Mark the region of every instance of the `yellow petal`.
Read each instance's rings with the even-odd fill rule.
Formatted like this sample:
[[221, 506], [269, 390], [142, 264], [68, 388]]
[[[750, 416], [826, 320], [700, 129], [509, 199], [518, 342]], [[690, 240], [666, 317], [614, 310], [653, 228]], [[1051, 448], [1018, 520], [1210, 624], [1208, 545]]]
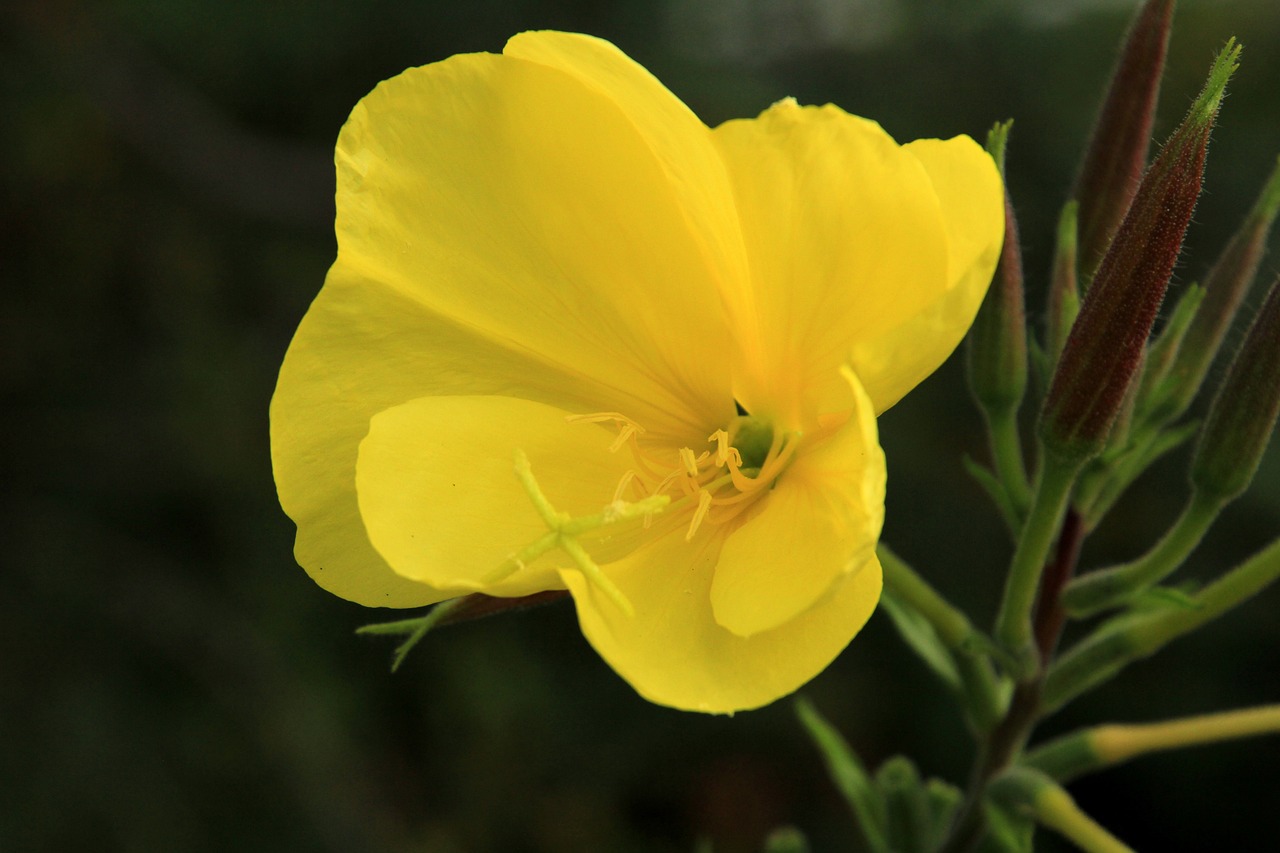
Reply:
[[426, 394], [522, 394], [577, 412], [597, 411], [602, 404], [583, 383], [575, 388], [528, 354], [516, 352], [422, 309], [416, 301], [340, 264], [331, 270], [323, 290], [304, 318], [285, 357], [270, 410], [273, 469], [282, 506], [297, 525], [295, 558], [319, 584], [332, 593], [367, 606], [417, 607], [447, 598], [451, 593], [408, 581], [393, 572], [370, 545], [356, 501], [355, 470], [358, 448], [375, 413]]
[[598, 513], [610, 503], [615, 486], [631, 460], [626, 452], [610, 453], [611, 433], [595, 424], [567, 423], [565, 412], [540, 403], [504, 397], [422, 397], [376, 415], [360, 448], [355, 477], [360, 509], [370, 540], [378, 552], [399, 575], [433, 587], [514, 597], [561, 586], [555, 565], [569, 562], [560, 551], [550, 552], [497, 582], [493, 576], [512, 556], [550, 531], [513, 470], [517, 450], [525, 452], [541, 490], [557, 510], [575, 518]]
[[946, 286], [947, 264], [946, 234], [934, 189], [919, 160], [899, 147], [876, 123], [850, 115], [833, 106], [801, 107], [789, 100], [774, 105], [755, 120], [730, 121], [716, 128], [714, 135], [732, 175], [751, 269], [750, 286], [726, 295], [743, 354], [739, 397], [750, 412], [797, 427], [848, 394], [837, 374], [855, 341], [895, 328], [930, 304]]
[[844, 576], [861, 570], [873, 555], [883, 521], [885, 485], [885, 460], [878, 442], [874, 410], [870, 400], [855, 379], [848, 375], [854, 390], [854, 405], [849, 418], [837, 431], [811, 448], [804, 448], [761, 501], [759, 513], [729, 535], [715, 570], [711, 599], [716, 622], [738, 635], [749, 636], [778, 627], [794, 618], [824, 596]]
[[[294, 556], [329, 591], [366, 605], [417, 607], [448, 595], [396, 576], [368, 543], [354, 493], [357, 448], [375, 413], [423, 395], [496, 394], [525, 397], [576, 412], [622, 411], [677, 447], [700, 439], [733, 415], [724, 320], [712, 278], [721, 275], [706, 247], [716, 241], [694, 230], [682, 186], [672, 182], [670, 169], [639, 129], [641, 120], [626, 114], [615, 100], [561, 70], [511, 57], [464, 56], [408, 72], [380, 87], [353, 111], [338, 146], [338, 258], [286, 355], [271, 408], [272, 460], [282, 506], [299, 527]], [[710, 134], [682, 123], [664, 134], [673, 148], [683, 133]]]
[[881, 588], [881, 569], [874, 556], [861, 570], [842, 579], [823, 600], [780, 628], [743, 638], [718, 625], [711, 610], [710, 589], [723, 534], [709, 528], [688, 543], [679, 529], [605, 568], [611, 579], [634, 606], [635, 615], [629, 618], [607, 596], [571, 569], [561, 573], [573, 596], [583, 632], [602, 657], [645, 698], [662, 705], [711, 713], [727, 713], [759, 707], [794, 691], [824, 669], [863, 626], [877, 603]]
[[904, 146], [926, 169], [935, 189], [946, 222], [948, 251], [947, 287], [924, 310], [882, 333], [857, 341], [852, 360], [878, 411], [884, 411], [940, 366], [965, 336], [982, 301], [998, 261], [1004, 233], [1003, 185], [993, 161], [974, 141], [964, 136], [946, 140], [920, 140]]
[[706, 126], [693, 112], [649, 72], [608, 41], [583, 34], [546, 31], [520, 33], [508, 41], [503, 54], [539, 63], [566, 72], [600, 95], [615, 102], [631, 121], [662, 165], [707, 258], [708, 270], [722, 272], [726, 281], [742, 281], [745, 277], [745, 258], [741, 232], [727, 171]]
[[[473, 54], [412, 70], [381, 84], [356, 107], [337, 141], [339, 262], [417, 302], [420, 312], [438, 315], [518, 352], [529, 352], [574, 383], [593, 382], [602, 396], [655, 433], [676, 432], [680, 441], [721, 421], [732, 402], [727, 389], [728, 333], [714, 284], [720, 275], [688, 222], [681, 194], [632, 117], [616, 101], [557, 68], [508, 56]], [[710, 132], [683, 125], [666, 129], [672, 135]]]

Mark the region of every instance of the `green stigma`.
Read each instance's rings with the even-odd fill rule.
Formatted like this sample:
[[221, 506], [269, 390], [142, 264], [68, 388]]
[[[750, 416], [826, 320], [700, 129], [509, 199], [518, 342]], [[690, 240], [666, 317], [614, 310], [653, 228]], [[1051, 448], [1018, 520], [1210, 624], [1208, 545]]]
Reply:
[[741, 457], [743, 469], [761, 469], [773, 444], [774, 432], [772, 425], [768, 422], [751, 416], [740, 416], [733, 419], [729, 427], [730, 442], [738, 451]]

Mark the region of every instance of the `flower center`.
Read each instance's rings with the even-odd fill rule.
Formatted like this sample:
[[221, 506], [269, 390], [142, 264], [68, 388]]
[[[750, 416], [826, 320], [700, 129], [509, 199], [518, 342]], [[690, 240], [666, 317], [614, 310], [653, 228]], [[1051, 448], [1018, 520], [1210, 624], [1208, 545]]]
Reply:
[[610, 447], [614, 453], [625, 446], [630, 449], [634, 463], [618, 483], [613, 496], [613, 502], [662, 495], [672, 498], [666, 512], [688, 511], [692, 513], [685, 539], [691, 539], [702, 523], [722, 524], [738, 516], [770, 487], [789, 462], [799, 442], [799, 433], [777, 433], [770, 422], [743, 413], [729, 422], [728, 429], [718, 429], [706, 438], [712, 448], [698, 452], [687, 446], [677, 450], [641, 442], [645, 429], [635, 421], [616, 411], [570, 416], [570, 422], [615, 423], [619, 434]]

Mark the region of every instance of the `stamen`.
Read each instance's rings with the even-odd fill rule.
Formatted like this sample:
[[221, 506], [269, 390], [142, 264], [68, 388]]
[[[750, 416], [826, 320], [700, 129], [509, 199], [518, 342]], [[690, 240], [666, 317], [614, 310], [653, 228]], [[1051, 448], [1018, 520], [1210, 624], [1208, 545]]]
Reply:
[[615, 489], [612, 500], [613, 503], [620, 501], [627, 487], [636, 479], [637, 475], [635, 469], [628, 469], [621, 478]]
[[729, 444], [729, 433], [723, 429], [718, 429], [708, 437], [708, 441], [716, 442], [716, 467], [724, 467], [732, 458], [740, 468], [742, 462], [741, 455], [737, 448]]
[[[719, 526], [726, 523], [736, 517], [752, 505], [752, 501], [736, 501], [721, 512], [709, 515], [708, 522]], [[740, 497], [747, 497], [745, 494]], [[713, 508], [719, 509], [719, 506]]]
[[601, 412], [599, 413], [567, 415], [565, 420], [570, 423], [600, 423], [612, 421], [620, 425], [631, 425], [639, 433], [645, 432], [644, 428], [627, 416], [617, 412]]
[[696, 477], [698, 474], [698, 461], [692, 449], [684, 447], [679, 450], [679, 457], [686, 471], [690, 477]]
[[[672, 461], [670, 447], [642, 447], [638, 437], [646, 433], [642, 426], [619, 412], [604, 412], [568, 416], [567, 421], [587, 423], [614, 423], [619, 432], [609, 448], [612, 453], [629, 445], [635, 466], [625, 472], [615, 488], [611, 505], [625, 507], [628, 493], [642, 496], [640, 503], [652, 500], [674, 501], [669, 512], [692, 511], [686, 538], [691, 539], [704, 522], [719, 524], [729, 521], [751, 506], [762, 490], [768, 488], [788, 465], [799, 444], [800, 433], [786, 433], [773, 429], [769, 422], [752, 420], [743, 414], [728, 428], [717, 429], [706, 438], [713, 448], [699, 453], [687, 446], [678, 448]], [[552, 529], [570, 535], [564, 526], [569, 522], [526, 484], [537, 508]], [[612, 599], [615, 595], [598, 582], [591, 570], [580, 565], [586, 577]], [[641, 514], [646, 530], [652, 525], [652, 513]], [[576, 532], [588, 519], [576, 519], [569, 525]], [[750, 466], [744, 470], [744, 451], [750, 456]], [[745, 451], [733, 442], [747, 442]]]
[[619, 428], [619, 434], [609, 447], [610, 452], [615, 452], [623, 446], [634, 436], [645, 433], [645, 429], [635, 421], [620, 413], [614, 412], [602, 412], [582, 415], [570, 415], [566, 417], [566, 421], [572, 423], [595, 423], [614, 422]]
[[686, 541], [691, 540], [707, 514], [712, 502], [712, 495], [710, 491], [703, 490], [698, 493], [698, 505], [694, 512], [690, 525], [685, 537]]

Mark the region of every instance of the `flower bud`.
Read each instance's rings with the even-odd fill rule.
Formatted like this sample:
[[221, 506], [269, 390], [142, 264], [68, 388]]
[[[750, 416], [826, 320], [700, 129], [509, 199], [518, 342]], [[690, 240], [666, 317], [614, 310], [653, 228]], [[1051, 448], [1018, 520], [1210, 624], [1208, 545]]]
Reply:
[[1081, 280], [1087, 285], [1135, 195], [1145, 166], [1175, 4], [1174, 0], [1148, 0], [1136, 16], [1121, 52], [1107, 96], [1102, 106], [1072, 194], [1079, 203]]
[[1064, 205], [1059, 218], [1049, 297], [1048, 314], [1047, 347], [1050, 365], [1055, 364], [1064, 346], [1068, 334], [1079, 312], [1078, 261], [1078, 220], [1079, 202], [1071, 201]]
[[1241, 302], [1252, 284], [1265, 251], [1270, 229], [1280, 211], [1280, 164], [1277, 164], [1256, 203], [1209, 272], [1204, 283], [1204, 298], [1188, 328], [1167, 374], [1168, 397], [1159, 402], [1156, 415], [1166, 421], [1176, 417], [1186, 410], [1205, 378]]
[[1046, 449], [1063, 459], [1083, 460], [1097, 454], [1104, 445], [1136, 371], [1175, 264], [1200, 191], [1209, 138], [1228, 80], [1235, 69], [1240, 49], [1232, 39], [1216, 59], [1205, 87], [1148, 171], [1099, 268], [1067, 340], [1041, 414], [1040, 433]]
[[[1010, 198], [1005, 190], [1005, 233], [1003, 247], [994, 278], [968, 335], [967, 364], [970, 389], [980, 405], [988, 411], [1005, 412], [1016, 410], [1025, 392], [1027, 373], [1027, 352], [1023, 287], [1023, 270], [1017, 225]], [[1011, 123], [996, 124], [987, 138], [987, 146], [1003, 176], [1005, 144]]]
[[1240, 494], [1253, 478], [1280, 413], [1280, 282], [1278, 278], [1254, 321], [1210, 409], [1192, 460], [1191, 481], [1198, 492], [1229, 500]]

